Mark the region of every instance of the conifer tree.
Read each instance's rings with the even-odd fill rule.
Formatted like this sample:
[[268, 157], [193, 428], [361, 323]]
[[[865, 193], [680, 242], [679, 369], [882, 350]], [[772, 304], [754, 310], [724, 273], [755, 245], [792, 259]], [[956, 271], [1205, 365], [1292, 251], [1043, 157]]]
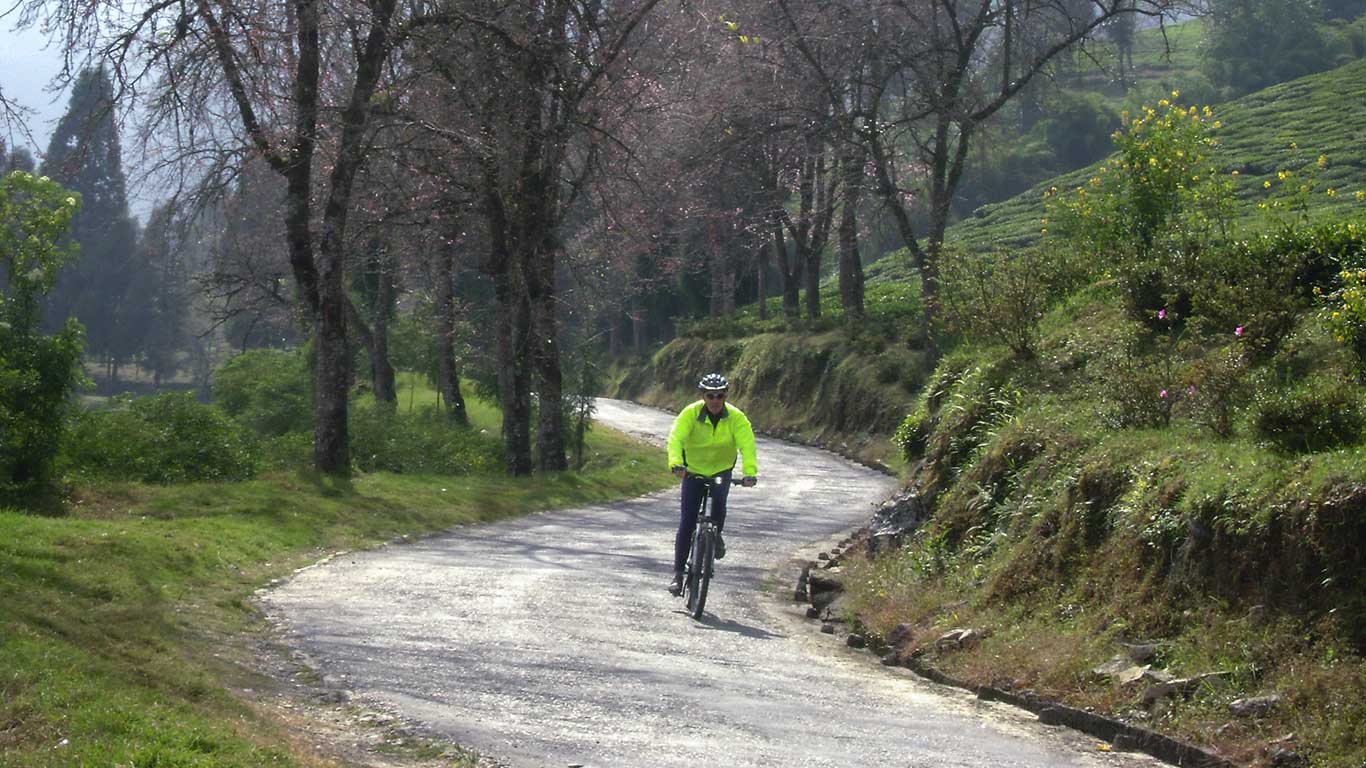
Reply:
[[16, 147], [10, 150], [7, 156], [3, 153], [3, 147], [0, 147], [0, 175], [16, 170], [31, 173], [36, 169], [36, 164], [30, 151], [23, 147]]
[[115, 122], [112, 82], [106, 70], [97, 68], [82, 71], [75, 80], [68, 109], [54, 131], [42, 168], [43, 174], [81, 195], [82, 206], [73, 223], [72, 236], [80, 248], [79, 261], [64, 273], [48, 299], [45, 322], [50, 329], [58, 327], [69, 317], [76, 317], [87, 330], [89, 351], [108, 365], [111, 379], [116, 376], [119, 363], [126, 362], [130, 345], [124, 337], [128, 331], [118, 314], [132, 276], [130, 265], [136, 239], [136, 225], [129, 215], [119, 138]]

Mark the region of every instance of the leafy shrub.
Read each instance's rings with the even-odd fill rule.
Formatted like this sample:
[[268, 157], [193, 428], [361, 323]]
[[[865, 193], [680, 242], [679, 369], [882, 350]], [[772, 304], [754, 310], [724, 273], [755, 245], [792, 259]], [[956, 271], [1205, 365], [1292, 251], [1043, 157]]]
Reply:
[[31, 490], [46, 482], [63, 435], [74, 392], [84, 379], [80, 366], [84, 335], [76, 320], [68, 320], [62, 331], [52, 337], [18, 334], [0, 321], [0, 390], [0, 494]]
[[62, 468], [72, 474], [164, 484], [192, 481], [245, 479], [254, 475], [260, 458], [255, 439], [217, 407], [199, 403], [188, 393], [166, 393], [144, 398], [118, 397], [113, 410], [83, 413], [75, 419], [62, 452]]
[[1101, 404], [1101, 418], [1108, 425], [1118, 428], [1167, 427], [1178, 402], [1190, 393], [1189, 383], [1182, 385], [1183, 361], [1191, 355], [1192, 343], [1185, 338], [1185, 324], [1179, 313], [1163, 308], [1155, 312], [1150, 319], [1160, 332], [1152, 333], [1136, 322], [1121, 330], [1114, 340], [1114, 347], [1096, 361], [1094, 379], [1098, 387], [1096, 395]]
[[262, 436], [276, 436], [294, 432], [312, 431], [314, 391], [311, 375], [305, 358], [301, 352], [258, 348], [227, 360], [214, 374], [212, 385], [213, 402], [227, 413]]
[[1351, 223], [1340, 222], [1310, 227], [1292, 223], [1275, 231], [1197, 249], [1185, 263], [1169, 270], [1170, 293], [1186, 298], [1191, 315], [1204, 332], [1222, 336], [1242, 327], [1241, 340], [1257, 356], [1272, 354], [1294, 327], [1298, 317], [1313, 304], [1315, 295], [1329, 295], [1329, 304], [1342, 298], [1347, 279], [1337, 274], [1342, 265], [1359, 264], [1366, 267], [1366, 234]]
[[942, 267], [941, 292], [950, 331], [963, 331], [972, 336], [1005, 344], [1018, 359], [1032, 359], [1037, 351], [1039, 321], [1058, 294], [1076, 282], [1055, 255], [1062, 252], [1039, 249], [1028, 249], [1007, 253], [956, 253], [945, 259]]
[[1315, 452], [1358, 442], [1366, 421], [1358, 388], [1338, 375], [1316, 375], [1290, 390], [1268, 389], [1259, 397], [1254, 422], [1254, 429], [1258, 435], [1284, 450], [1294, 452]]
[[278, 469], [306, 469], [313, 466], [313, 436], [311, 432], [292, 432], [286, 434], [263, 438], [260, 443], [261, 466], [269, 468]]
[[77, 198], [49, 180], [18, 171], [0, 177], [0, 298], [0, 496], [34, 491], [48, 481], [75, 391], [84, 380], [80, 365], [83, 346], [83, 330], [78, 322], [68, 319], [55, 336], [38, 334], [41, 299], [51, 289], [61, 269], [73, 257], [73, 249], [62, 239], [79, 204]]
[[431, 382], [436, 379], [438, 366], [437, 355], [437, 345], [434, 331], [435, 321], [431, 304], [422, 301], [410, 312], [401, 314], [391, 322], [389, 333], [389, 352], [391, 364], [398, 370], [422, 372]]
[[1169, 367], [1157, 358], [1129, 353], [1119, 353], [1108, 356], [1102, 363], [1101, 389], [1099, 393], [1102, 404], [1102, 420], [1108, 425], [1118, 428], [1142, 428], [1163, 427], [1170, 423], [1174, 403], [1180, 396]]
[[1160, 308], [1174, 308], [1186, 314], [1185, 300], [1179, 289], [1192, 268], [1192, 254], [1225, 231], [1233, 212], [1232, 181], [1218, 172], [1211, 159], [1215, 143], [1210, 132], [1219, 125], [1209, 108], [1183, 107], [1173, 102], [1180, 94], [1174, 91], [1169, 99], [1160, 100], [1157, 107], [1144, 107], [1138, 116], [1124, 115], [1125, 129], [1113, 134], [1118, 153], [1086, 184], [1066, 194], [1053, 187], [1045, 193], [1047, 213], [1043, 233], [1062, 240], [1079, 252], [1100, 256], [1114, 266], [1135, 318], [1145, 319]]
[[1245, 346], [1235, 344], [1212, 352], [1194, 363], [1183, 377], [1183, 409], [1196, 422], [1208, 428], [1220, 437], [1227, 438], [1232, 435], [1235, 410], [1249, 399], [1249, 383], [1247, 379], [1249, 368]]
[[1359, 374], [1366, 374], [1366, 243], [1362, 239], [1362, 233], [1352, 225], [1350, 233], [1358, 235], [1356, 248], [1335, 254], [1333, 259], [1341, 268], [1337, 275], [1337, 284], [1326, 293], [1316, 285], [1315, 293], [1325, 295], [1323, 314], [1336, 341], [1351, 351], [1356, 358]]
[[451, 424], [440, 411], [434, 408], [424, 409], [413, 415], [405, 415], [378, 408], [358, 407], [351, 410], [350, 432], [353, 463], [359, 470], [417, 474], [443, 474], [450, 475], [498, 472], [503, 465], [502, 446], [497, 439], [478, 430]]

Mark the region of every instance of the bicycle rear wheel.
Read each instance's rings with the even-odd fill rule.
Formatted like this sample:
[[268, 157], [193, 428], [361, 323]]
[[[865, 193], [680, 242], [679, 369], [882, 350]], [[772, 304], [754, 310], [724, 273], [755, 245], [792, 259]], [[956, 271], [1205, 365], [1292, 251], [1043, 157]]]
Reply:
[[698, 621], [702, 618], [711, 577], [714, 554], [714, 531], [709, 527], [705, 527], [698, 535], [694, 563], [694, 572], [690, 580], [691, 588], [688, 605], [691, 616]]

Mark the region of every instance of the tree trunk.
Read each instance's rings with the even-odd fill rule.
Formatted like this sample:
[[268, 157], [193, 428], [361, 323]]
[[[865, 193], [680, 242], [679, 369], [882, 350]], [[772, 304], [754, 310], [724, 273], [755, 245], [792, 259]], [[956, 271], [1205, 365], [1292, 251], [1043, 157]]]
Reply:
[[438, 364], [438, 392], [444, 400], [447, 420], [466, 427], [469, 422], [459, 380], [459, 367], [455, 357], [454, 342], [456, 315], [454, 295], [455, 265], [455, 252], [453, 247], [447, 247], [438, 259], [436, 294], [437, 310], [436, 349]]
[[758, 251], [757, 284], [758, 316], [760, 320], [767, 320], [766, 293], [766, 277], [769, 261], [769, 253], [766, 245], [761, 244], [756, 247]]
[[504, 454], [507, 473], [514, 476], [528, 476], [532, 470], [530, 435], [530, 350], [527, 345], [530, 320], [530, 305], [518, 267], [508, 265], [494, 273], [497, 315], [498, 380], [503, 417]]
[[555, 313], [554, 254], [553, 246], [544, 245], [530, 255], [533, 262], [529, 284], [533, 315], [533, 333], [531, 337], [535, 344], [533, 357], [536, 373], [539, 402], [537, 449], [539, 456], [539, 468], [543, 471], [560, 471], [568, 468], [565, 446], [562, 373], [558, 342], [558, 331]]
[[717, 227], [715, 221], [709, 221], [707, 225], [707, 260], [706, 265], [710, 282], [709, 317], [718, 317], [725, 313], [726, 271], [723, 261], [723, 255], [718, 240]]
[[781, 223], [775, 221], [773, 228], [773, 244], [776, 261], [782, 281], [783, 305], [784, 317], [789, 321], [797, 319], [800, 313], [799, 302], [799, 291], [800, 269], [793, 268], [801, 264], [800, 260], [789, 260], [783, 230]]
[[723, 294], [722, 305], [722, 315], [732, 315], [736, 310], [737, 276], [736, 267], [726, 258], [723, 262], [722, 273]]
[[858, 147], [847, 145], [841, 162], [843, 200], [838, 234], [839, 258], [839, 284], [842, 305], [848, 322], [856, 324], [862, 322], [864, 315], [864, 275], [858, 248], [857, 211], [861, 197], [864, 162], [863, 151]]
[[950, 117], [940, 118], [936, 133], [936, 148], [931, 165], [932, 180], [930, 202], [931, 211], [924, 266], [922, 270], [924, 313], [923, 327], [932, 361], [937, 361], [941, 352], [936, 334], [942, 311], [939, 280], [944, 237], [951, 211], [953, 192], [957, 187], [967, 155], [972, 129], [966, 125], [959, 125], [952, 158], [949, 153], [949, 134], [952, 126]]
[[821, 316], [819, 291], [821, 254], [819, 250], [810, 247], [805, 254], [806, 290], [805, 299], [808, 319], [815, 320]]
[[376, 312], [373, 330], [373, 342], [369, 350], [371, 359], [373, 396], [377, 402], [391, 406], [396, 403], [396, 393], [395, 372], [388, 355], [388, 319], [394, 304], [393, 263], [382, 251], [379, 255], [379, 276], [376, 300]]
[[318, 267], [319, 289], [321, 307], [315, 329], [315, 343], [317, 358], [315, 389], [315, 416], [314, 461], [319, 471], [334, 475], [346, 475], [350, 470], [347, 382], [351, 370], [349, 349], [347, 341], [345, 307], [350, 303], [344, 291], [342, 261], [338, 241], [329, 246], [329, 239], [324, 237]]
[[640, 310], [631, 314], [630, 318], [632, 326], [632, 339], [634, 354], [639, 355], [644, 354], [646, 346], [646, 337], [647, 325], [644, 311]]

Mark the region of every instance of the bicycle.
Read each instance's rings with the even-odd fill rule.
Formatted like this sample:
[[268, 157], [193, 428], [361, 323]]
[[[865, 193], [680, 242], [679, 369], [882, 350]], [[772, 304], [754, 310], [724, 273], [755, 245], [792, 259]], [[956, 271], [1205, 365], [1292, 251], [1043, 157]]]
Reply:
[[711, 488], [722, 483], [721, 476], [708, 476], [689, 472], [687, 477], [704, 481], [704, 490], [688, 562], [685, 570], [684, 595], [689, 613], [696, 620], [700, 620], [703, 615], [709, 584], [714, 572], [715, 549], [719, 531], [710, 511]]

